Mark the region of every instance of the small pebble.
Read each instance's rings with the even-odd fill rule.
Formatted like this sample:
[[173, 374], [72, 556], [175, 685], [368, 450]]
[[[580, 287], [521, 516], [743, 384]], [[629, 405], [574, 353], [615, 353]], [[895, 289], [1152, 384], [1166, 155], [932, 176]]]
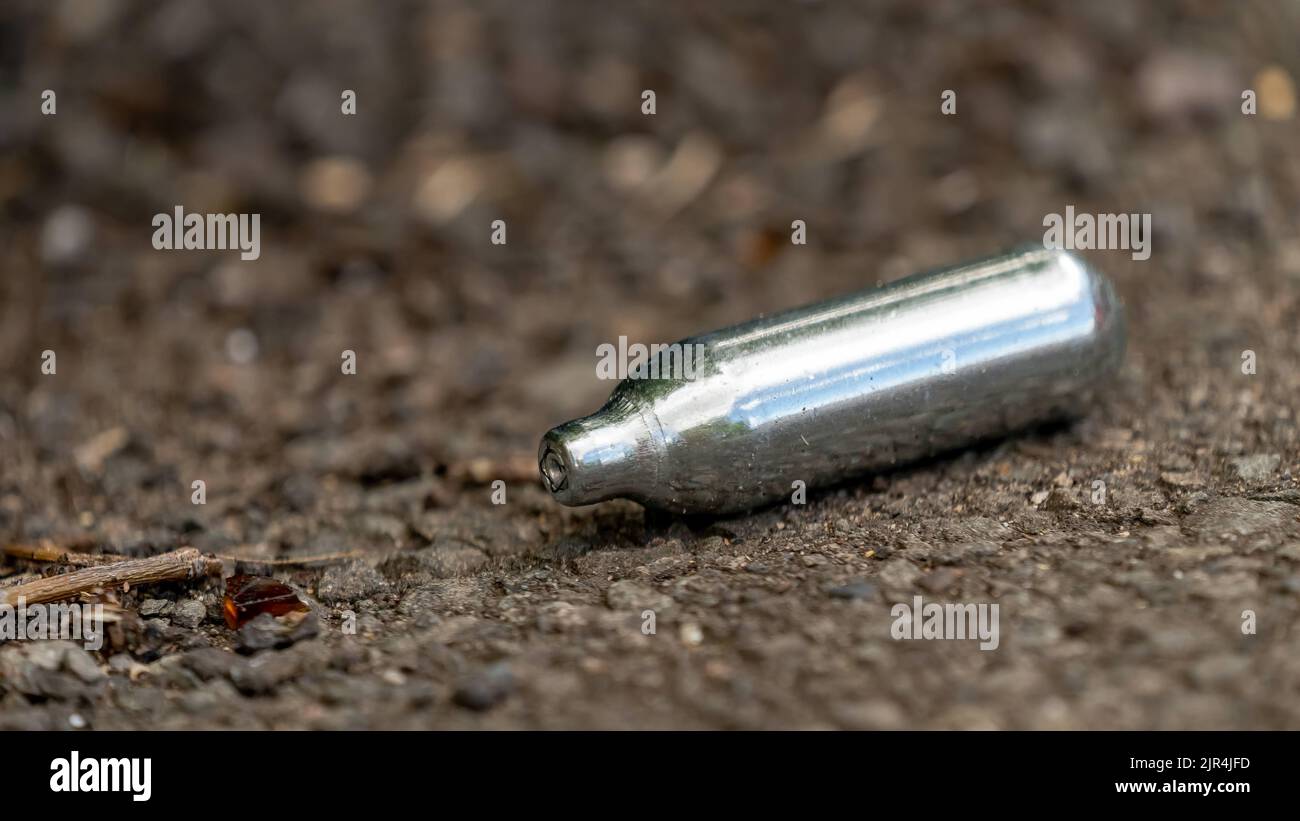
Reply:
[[329, 604], [352, 602], [364, 599], [374, 594], [385, 586], [384, 578], [366, 562], [359, 560], [354, 560], [345, 564], [333, 567], [326, 571], [317, 588], [317, 596], [323, 602]]
[[197, 628], [206, 619], [206, 607], [201, 601], [191, 599], [176, 605], [173, 609], [171, 617], [172, 623], [190, 629]]
[[612, 583], [606, 592], [606, 600], [609, 607], [614, 610], [627, 610], [638, 611], [646, 609], [655, 610], [665, 609], [671, 606], [673, 600], [669, 596], [659, 593], [652, 588], [632, 580], [622, 580]]
[[690, 622], [681, 625], [679, 632], [679, 636], [682, 643], [688, 646], [695, 647], [703, 643], [704, 637], [701, 627], [697, 624]]
[[249, 654], [268, 649], [283, 649], [303, 640], [317, 636], [320, 631], [319, 622], [314, 614], [309, 613], [296, 624], [291, 624], [288, 620], [277, 618], [268, 613], [262, 613], [242, 626], [237, 632], [237, 648], [240, 653]]
[[512, 693], [515, 687], [514, 677], [509, 667], [503, 663], [498, 663], [468, 676], [458, 684], [453, 694], [453, 700], [457, 705], [476, 711], [485, 711], [501, 703]]
[[869, 599], [875, 597], [877, 593], [877, 588], [864, 580], [855, 580], [844, 585], [832, 588], [827, 591], [832, 598], [851, 600]]
[[139, 612], [141, 616], [145, 618], [168, 615], [174, 609], [174, 603], [170, 601], [162, 599], [147, 599], [140, 604]]
[[85, 683], [90, 684], [105, 678], [105, 674], [100, 668], [94, 657], [84, 649], [78, 646], [67, 647], [63, 661], [64, 668]]
[[1244, 481], [1255, 482], [1267, 480], [1276, 472], [1281, 460], [1280, 454], [1259, 454], [1231, 459], [1230, 463], [1236, 476]]
[[41, 241], [41, 254], [44, 262], [51, 265], [60, 265], [72, 263], [82, 258], [88, 250], [94, 238], [95, 228], [94, 220], [90, 212], [80, 206], [66, 205], [58, 208], [46, 220], [42, 228]]

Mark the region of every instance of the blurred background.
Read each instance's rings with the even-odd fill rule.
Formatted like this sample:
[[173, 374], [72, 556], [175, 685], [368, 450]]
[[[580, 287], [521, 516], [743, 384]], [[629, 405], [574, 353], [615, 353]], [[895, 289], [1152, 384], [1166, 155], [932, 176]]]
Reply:
[[[513, 625], [510, 643], [468, 642], [464, 665], [514, 656], [521, 694], [500, 726], [1296, 726], [1296, 668], [1263, 650], [1238, 665], [1232, 630], [1190, 627], [1184, 655], [1213, 668], [1202, 682], [1147, 645], [1107, 684], [1070, 665], [1148, 634], [1102, 615], [1103, 586], [1135, 607], [1164, 601], [1176, 620], [1204, 610], [1195, 590], [1161, 588], [1174, 566], [1134, 583], [1114, 544], [1151, 527], [1173, 542], [1200, 537], [1180, 518], [1256, 482], [1275, 496], [1294, 487], [1300, 167], [1296, 112], [1300, 5], [1290, 2], [540, 2], [16, 0], [0, 9], [0, 537], [82, 537], [117, 553], [154, 553], [180, 544], [276, 556], [340, 549], [427, 549], [453, 531], [487, 559], [472, 570], [485, 589], [449, 610]], [[550, 425], [596, 409], [611, 386], [595, 379], [595, 347], [619, 337], [658, 343], [1042, 238], [1045, 214], [1077, 211], [1153, 214], [1152, 258], [1136, 263], [1123, 251], [1088, 253], [1126, 299], [1132, 343], [1121, 386], [1084, 429], [954, 468], [840, 490], [794, 514], [770, 513], [706, 530], [646, 520], [634, 505], [561, 512], [533, 485], [535, 443]], [[894, 644], [861, 658], [832, 651], [816, 707], [796, 676], [761, 682], [765, 662], [744, 655], [743, 614], [713, 615], [740, 593], [731, 577], [701, 581], [714, 598], [677, 600], [723, 648], [709, 663], [678, 648], [649, 667], [674, 671], [654, 699], [608, 683], [611, 650], [535, 622], [547, 600], [600, 608], [612, 568], [573, 560], [615, 547], [629, 564], [702, 549], [702, 563], [772, 550], [774, 574], [821, 602], [833, 571], [875, 579], [871, 545], [921, 540], [907, 566], [933, 574], [945, 547], [1001, 538], [939, 532], [939, 520], [965, 514], [1096, 551], [1094, 574], [1046, 595], [1045, 635], [1068, 643], [1075, 594], [1089, 650], [1010, 645], [1005, 696], [951, 693], [983, 660], [916, 676], [881, 702], [835, 706], [886, 667], [907, 671]], [[153, 250], [151, 218], [180, 204], [189, 212], [261, 213], [261, 256]], [[1284, 582], [1297, 585], [1293, 516], [1276, 514], [1241, 538], [1266, 539], [1272, 564], [1183, 567], [1250, 577], [1244, 596], [1273, 597], [1294, 624]], [[1105, 512], [1046, 514], [1025, 499], [1097, 475], [1113, 477], [1115, 500]], [[795, 665], [813, 669], [828, 617], [812, 604], [761, 637], [789, 636]], [[1028, 575], [962, 554], [962, 595], [979, 597], [1034, 585]], [[516, 622], [492, 609], [534, 572], [571, 574]], [[386, 624], [410, 588], [394, 570], [373, 610]], [[821, 569], [796, 557], [829, 538], [853, 554]], [[1263, 453], [1276, 470], [1251, 480], [1231, 460]], [[100, 726], [133, 726], [129, 709], [100, 702]], [[496, 477], [511, 483], [512, 504], [493, 511], [486, 486]], [[257, 726], [297, 722], [272, 698]], [[207, 481], [208, 505], [188, 504], [193, 478]], [[807, 246], [789, 244], [794, 219], [807, 222]], [[356, 351], [357, 375], [340, 376], [342, 351]], [[1156, 707], [1148, 696], [1163, 687], [1188, 690]], [[57, 352], [57, 377], [40, 373], [43, 350]], [[1260, 362], [1256, 379], [1239, 372], [1244, 349]], [[489, 242], [495, 219], [507, 221], [508, 244]], [[1242, 90], [1257, 93], [1257, 114], [1242, 114]], [[940, 113], [943, 91], [956, 91], [956, 114]], [[56, 114], [41, 113], [43, 90], [56, 91]], [[355, 116], [340, 111], [343, 91], [355, 91]], [[641, 113], [645, 89], [656, 92], [656, 113]], [[412, 719], [366, 713], [369, 726]]]

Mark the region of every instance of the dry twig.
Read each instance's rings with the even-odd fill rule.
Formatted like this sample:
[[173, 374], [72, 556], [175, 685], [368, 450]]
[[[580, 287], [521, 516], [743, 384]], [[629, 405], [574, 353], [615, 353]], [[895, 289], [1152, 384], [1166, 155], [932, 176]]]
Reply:
[[[11, 558], [33, 562], [45, 562], [80, 567], [91, 567], [123, 562], [127, 558], [114, 554], [93, 554], [67, 548], [49, 540], [43, 540], [36, 543], [16, 543], [0, 546], [0, 554]], [[275, 558], [265, 558], [224, 554], [209, 554], [212, 559], [244, 565], [272, 567], [307, 567], [331, 565], [366, 556], [364, 551], [354, 550], [310, 555]]]
[[161, 555], [88, 567], [69, 573], [36, 580], [0, 591], [0, 604], [13, 604], [22, 597], [28, 605], [62, 600], [100, 588], [128, 584], [137, 585], [199, 578], [208, 575], [220, 574], [222, 567], [220, 560], [205, 556], [194, 548], [184, 548]]
[[363, 551], [345, 551], [296, 557], [272, 558], [267, 559], [248, 556], [240, 556], [221, 554], [214, 554], [212, 558], [222, 561], [232, 562], [244, 566], [262, 566], [270, 568], [322, 566], [339, 563], [364, 556]]
[[479, 458], [454, 462], [447, 466], [447, 477], [453, 481], [463, 484], [485, 485], [498, 479], [508, 482], [540, 482], [536, 456], [526, 453], [516, 453], [500, 458]]
[[109, 555], [93, 554], [73, 550], [49, 540], [43, 540], [36, 543], [12, 543], [0, 547], [0, 553], [8, 557], [27, 561], [60, 563], [80, 567], [93, 566], [121, 561], [121, 557]]

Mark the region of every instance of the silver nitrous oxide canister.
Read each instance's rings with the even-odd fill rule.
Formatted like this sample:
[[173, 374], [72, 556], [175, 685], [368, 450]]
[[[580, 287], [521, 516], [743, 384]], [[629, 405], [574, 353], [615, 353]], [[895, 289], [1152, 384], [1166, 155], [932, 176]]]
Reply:
[[698, 355], [690, 378], [674, 372], [668, 360], [652, 371], [658, 378], [625, 378], [598, 412], [551, 429], [541, 441], [538, 460], [544, 483], [561, 504], [582, 505], [620, 497], [678, 513], [729, 513], [790, 497], [794, 488], [824, 486], [1042, 422], [1077, 415], [1118, 368], [1126, 344], [1122, 309], [1108, 281], [1073, 254], [1039, 247], [907, 278], [886, 286], [770, 316], [686, 340], [659, 353], [661, 358], [690, 344]]

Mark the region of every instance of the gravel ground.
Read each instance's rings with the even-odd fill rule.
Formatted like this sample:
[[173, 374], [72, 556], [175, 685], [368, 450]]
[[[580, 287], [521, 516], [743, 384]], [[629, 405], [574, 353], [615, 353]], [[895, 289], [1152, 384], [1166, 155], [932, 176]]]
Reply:
[[[259, 2], [19, 0], [0, 14], [0, 540], [86, 544], [96, 551], [143, 557], [185, 545], [250, 563], [344, 551], [357, 557], [325, 568], [275, 567], [314, 607], [295, 629], [265, 617], [234, 633], [221, 621], [221, 579], [104, 592], [120, 619], [101, 653], [50, 641], [0, 644], [0, 728], [1300, 728], [1300, 450], [1294, 401], [1300, 394], [1300, 152], [1296, 137], [1297, 13], [1290, 3], [937, 3]], [[664, 517], [620, 501], [572, 511], [554, 504], [536, 481], [535, 444], [549, 426], [595, 409], [611, 386], [594, 378], [595, 347], [620, 336], [656, 343], [1038, 239], [1045, 214], [1076, 210], [1152, 214], [1151, 259], [1111, 250], [1084, 253], [1116, 282], [1129, 311], [1130, 351], [1117, 387], [1086, 419], [812, 494], [807, 503], [710, 521]], [[260, 212], [261, 256], [153, 250], [151, 217], [180, 203], [190, 212]], [[890, 607], [918, 595], [929, 601], [998, 603], [1002, 636], [995, 651], [968, 641], [893, 641]], [[0, 566], [0, 586], [52, 570], [12, 560]], [[793, 219], [808, 223], [808, 245], [787, 242]], [[489, 242], [492, 220], [507, 221], [508, 244]], [[341, 89], [356, 91], [357, 114], [341, 113]], [[1245, 88], [1257, 90], [1258, 114], [1241, 113]], [[57, 91], [56, 114], [41, 114], [42, 90]], [[656, 114], [641, 114], [641, 90], [656, 91]], [[956, 91], [957, 114], [939, 112], [944, 89]], [[193, 481], [206, 482], [206, 505], [191, 503]], [[356, 374], [341, 373], [343, 351], [356, 352]], [[45, 350], [56, 352], [57, 373], [41, 373]]]

